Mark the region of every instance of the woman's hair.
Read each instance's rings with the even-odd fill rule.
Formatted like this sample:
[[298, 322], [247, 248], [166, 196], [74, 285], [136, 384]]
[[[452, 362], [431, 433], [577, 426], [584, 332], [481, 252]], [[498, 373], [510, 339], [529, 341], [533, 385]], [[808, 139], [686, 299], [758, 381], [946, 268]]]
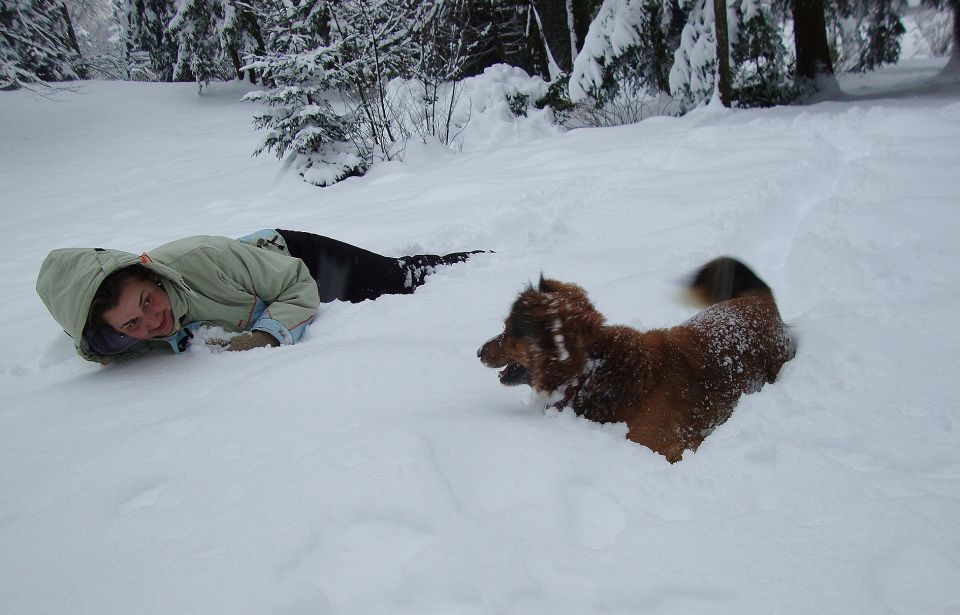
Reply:
[[140, 264], [135, 264], [116, 271], [107, 276], [100, 285], [90, 305], [87, 326], [101, 327], [108, 326], [103, 317], [104, 313], [117, 306], [122, 289], [129, 280], [140, 279], [153, 281], [157, 279], [156, 274]]

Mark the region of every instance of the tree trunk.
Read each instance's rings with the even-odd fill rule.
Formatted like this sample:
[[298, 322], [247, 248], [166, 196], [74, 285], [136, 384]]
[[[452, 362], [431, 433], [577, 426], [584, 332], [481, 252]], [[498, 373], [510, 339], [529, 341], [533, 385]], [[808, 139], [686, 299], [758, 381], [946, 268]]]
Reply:
[[718, 61], [717, 80], [717, 89], [722, 105], [730, 108], [732, 96], [729, 45], [726, 4], [726, 0], [714, 0], [714, 9], [716, 44], [716, 52]]
[[[570, 38], [567, 14], [567, 0], [531, 0], [529, 5], [543, 39], [542, 44], [548, 57], [548, 65], [551, 64], [555, 67], [552, 72], [570, 72], [572, 68], [573, 57], [568, 57], [569, 42]], [[550, 74], [551, 79], [556, 75]]]
[[938, 77], [949, 82], [954, 82], [960, 79], [960, 0], [948, 0], [947, 5], [952, 9], [953, 17], [953, 34], [952, 39], [953, 45], [950, 57]]
[[952, 56], [955, 60], [960, 58], [960, 0], [951, 0], [950, 5], [953, 10], [953, 45]]
[[227, 47], [227, 53], [230, 58], [235, 70], [236, 78], [240, 80], [244, 79], [244, 72], [242, 69], [242, 65], [237, 48], [232, 44]]
[[798, 78], [816, 81], [818, 76], [834, 74], [826, 33], [826, 26], [824, 0], [793, 0], [794, 32], [796, 55], [796, 74]]
[[[264, 57], [266, 54], [266, 48], [261, 29], [254, 12], [245, 12], [246, 29], [251, 35], [256, 43], [254, 52], [257, 56]], [[248, 72], [251, 83], [257, 83], [259, 79], [260, 83], [267, 87], [273, 87], [274, 83], [273, 80], [263, 75], [258, 75], [254, 69], [250, 69]], [[327, 31], [329, 28], [329, 18], [323, 22]], [[324, 40], [329, 40], [329, 32], [327, 32]]]
[[60, 11], [64, 21], [70, 45], [77, 56], [78, 64], [74, 66], [77, 76], [84, 80], [87, 76], [87, 72], [82, 62], [82, 55], [76, 34], [67, 7], [62, 1], [60, 4]]
[[529, 9], [533, 17], [543, 50], [546, 66], [546, 74], [544, 75], [548, 81], [552, 81], [561, 70], [553, 55], [547, 35], [542, 21], [539, 12], [536, 7], [535, 2], [531, 1], [529, 5]]
[[569, 30], [571, 54], [570, 67], [570, 72], [572, 72], [573, 65], [578, 53], [578, 42], [575, 24], [575, 19], [573, 5], [573, 0], [566, 0], [567, 22], [568, 30]]

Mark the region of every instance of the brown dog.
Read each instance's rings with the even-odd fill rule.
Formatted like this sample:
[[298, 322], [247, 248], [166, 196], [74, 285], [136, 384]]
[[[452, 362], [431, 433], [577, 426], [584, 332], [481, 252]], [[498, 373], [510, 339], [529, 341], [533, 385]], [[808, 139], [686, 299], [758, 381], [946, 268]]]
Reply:
[[705, 265], [693, 278], [690, 290], [709, 307], [681, 325], [666, 329], [643, 332], [624, 326], [608, 326], [580, 286], [542, 278], [537, 288], [527, 287], [514, 302], [502, 333], [485, 343], [477, 354], [486, 367], [503, 368], [498, 377], [504, 385], [528, 384], [540, 394], [561, 396], [554, 408], [571, 407], [576, 414], [598, 422], [626, 422], [628, 438], [664, 455], [672, 463], [680, 460], [685, 449], [695, 450], [711, 430], [728, 419], [740, 395], [757, 391], [766, 383], [774, 381], [784, 363], [794, 356], [795, 346], [780, 316], [770, 288], [742, 263], [730, 258], [719, 258]]

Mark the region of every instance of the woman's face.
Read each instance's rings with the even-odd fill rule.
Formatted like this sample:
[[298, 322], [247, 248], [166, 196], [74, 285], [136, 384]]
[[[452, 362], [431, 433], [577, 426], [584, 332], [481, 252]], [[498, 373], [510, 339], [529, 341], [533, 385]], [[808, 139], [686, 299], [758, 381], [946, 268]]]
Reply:
[[169, 336], [174, 332], [176, 325], [168, 295], [157, 282], [146, 279], [133, 279], [126, 282], [121, 289], [117, 305], [103, 314], [104, 321], [118, 332], [134, 339], [146, 339]]

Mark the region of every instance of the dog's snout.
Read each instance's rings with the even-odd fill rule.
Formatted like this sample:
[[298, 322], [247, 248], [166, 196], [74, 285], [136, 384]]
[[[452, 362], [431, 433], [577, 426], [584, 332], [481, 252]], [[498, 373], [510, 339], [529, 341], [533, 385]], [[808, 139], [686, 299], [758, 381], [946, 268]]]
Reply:
[[483, 344], [477, 352], [477, 356], [483, 364], [489, 367], [502, 367], [508, 360], [504, 355], [502, 344], [503, 338], [502, 334], [492, 338]]

